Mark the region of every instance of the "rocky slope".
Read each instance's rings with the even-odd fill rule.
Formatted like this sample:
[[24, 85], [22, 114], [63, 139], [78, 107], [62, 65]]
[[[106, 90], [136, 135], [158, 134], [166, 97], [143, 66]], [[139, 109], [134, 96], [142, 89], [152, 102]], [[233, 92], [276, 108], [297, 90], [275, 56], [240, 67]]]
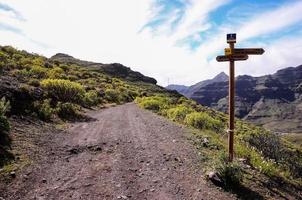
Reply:
[[[283, 132], [281, 133], [293, 132], [302, 133], [302, 81], [302, 65], [295, 67], [291, 67], [280, 70], [273, 74], [259, 77], [254, 77], [246, 75], [236, 77], [236, 116], [261, 125], [276, 132]], [[203, 85], [192, 93], [186, 93], [186, 96], [193, 99], [199, 103], [216, 109], [220, 111], [227, 112], [228, 82], [226, 78]]]

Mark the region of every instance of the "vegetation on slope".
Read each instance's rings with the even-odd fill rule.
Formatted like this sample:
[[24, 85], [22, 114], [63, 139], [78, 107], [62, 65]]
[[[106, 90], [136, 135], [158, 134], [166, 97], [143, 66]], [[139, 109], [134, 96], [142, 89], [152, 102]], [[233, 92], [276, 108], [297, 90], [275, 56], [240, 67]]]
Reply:
[[[129, 68], [118, 66], [116, 77], [114, 69], [108, 73], [102, 68], [88, 66], [70, 62], [62, 62], [55, 59], [49, 59], [39, 55], [17, 50], [9, 46], [0, 47], [0, 99], [3, 98], [0, 103], [0, 136], [1, 138], [0, 151], [1, 160], [0, 167], [4, 165], [11, 157], [9, 153], [9, 122], [6, 116], [19, 115], [35, 117], [48, 122], [63, 120], [76, 120], [85, 118], [81, 111], [87, 109], [98, 106], [103, 106], [107, 104], [121, 104], [133, 101], [136, 97], [150, 95], [156, 92], [163, 92], [164, 89], [155, 85], [156, 81], [141, 74], [130, 70]], [[115, 78], [121, 76], [118, 70], [120, 68], [127, 72], [122, 78]], [[132, 76], [130, 78], [126, 77], [128, 73]], [[106, 69], [110, 67], [106, 65]]]
[[[278, 180], [277, 182], [282, 184], [285, 189], [286, 182], [289, 187], [301, 188], [302, 178], [302, 150], [288, 141], [260, 127], [252, 125], [240, 120], [236, 120], [235, 149], [235, 153], [236, 159], [234, 163], [228, 163], [226, 154], [227, 148], [227, 136], [226, 132], [227, 126], [227, 116], [222, 113], [200, 105], [193, 101], [185, 98], [159, 94], [154, 96], [148, 97], [137, 98], [136, 102], [140, 107], [151, 110], [174, 121], [193, 128], [194, 137], [192, 139], [200, 153], [203, 161], [208, 167], [207, 171], [216, 170], [223, 181], [226, 188], [232, 188], [249, 181], [250, 183], [254, 181], [256, 176], [262, 176], [269, 181]], [[283, 193], [279, 191], [281, 196]]]

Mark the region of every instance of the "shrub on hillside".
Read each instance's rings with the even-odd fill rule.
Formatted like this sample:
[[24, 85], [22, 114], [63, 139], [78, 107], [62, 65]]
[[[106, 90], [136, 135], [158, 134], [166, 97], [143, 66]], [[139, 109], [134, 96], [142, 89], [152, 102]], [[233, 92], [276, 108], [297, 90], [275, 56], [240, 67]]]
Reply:
[[83, 103], [85, 107], [89, 107], [96, 106], [99, 102], [100, 104], [100, 98], [98, 96], [97, 91], [93, 90], [90, 91], [85, 93], [83, 100]]
[[9, 101], [8, 101], [3, 97], [0, 101], [0, 135], [5, 133], [9, 131], [10, 129], [10, 125], [8, 120], [5, 115], [6, 112], [10, 109], [10, 105]]
[[78, 83], [67, 80], [57, 79], [46, 79], [41, 82], [42, 89], [43, 87], [47, 92], [49, 97], [53, 99], [54, 101], [58, 101], [76, 103], [81, 103], [83, 99], [85, 92], [85, 91], [82, 85]]
[[220, 158], [218, 165], [216, 166], [216, 170], [219, 176], [223, 182], [226, 188], [235, 188], [239, 186], [243, 178], [243, 172], [240, 166], [236, 161], [230, 162], [228, 162], [227, 157], [225, 153], [224, 152]]
[[29, 85], [36, 87], [39, 87], [40, 85], [40, 81], [38, 79], [32, 78], [34, 79], [30, 79], [28, 82], [28, 86]]
[[118, 98], [120, 103], [132, 102], [131, 101], [133, 100], [131, 96], [130, 97], [128, 91], [123, 91], [125, 92], [120, 92], [119, 97]]
[[32, 77], [32, 78], [36, 78], [40, 79], [45, 77], [47, 72], [48, 71], [44, 68], [40, 66], [36, 65], [34, 65], [34, 67], [33, 65], [29, 71], [28, 70], [28, 75]]
[[181, 122], [185, 119], [186, 115], [192, 113], [194, 110], [189, 107], [183, 106], [184, 105], [180, 105], [174, 108], [171, 108], [167, 110], [167, 114], [168, 118], [172, 119], [174, 121]]
[[288, 168], [292, 176], [298, 177], [301, 178], [302, 176], [302, 159], [301, 152], [293, 150], [286, 146], [285, 145], [282, 141], [279, 136], [273, 134], [268, 132], [263, 132], [265, 133], [251, 134], [250, 136], [246, 137], [247, 142], [252, 146], [259, 150], [266, 159], [272, 159], [276, 162], [283, 165], [283, 167]]
[[38, 101], [34, 103], [34, 105], [36, 112], [38, 116], [41, 120], [47, 121], [51, 120], [52, 117], [55, 112], [55, 109], [52, 108], [50, 104], [51, 99], [47, 99], [42, 102], [38, 102]]
[[138, 91], [129, 90], [128, 93], [132, 100], [134, 100], [137, 96], [138, 98], [139, 94]]
[[169, 108], [170, 104], [171, 104], [170, 100], [166, 97], [162, 96], [154, 96], [150, 97], [147, 97], [137, 98], [136, 102], [143, 108], [146, 109], [154, 111], [157, 111], [155, 112]]
[[153, 99], [149, 99], [149, 100], [142, 101], [140, 104], [140, 106], [144, 108], [145, 109], [151, 110], [154, 111], [158, 111], [160, 110], [160, 106], [161, 102], [157, 100]]
[[106, 89], [105, 92], [105, 99], [109, 102], [113, 102], [118, 103], [119, 101], [119, 94], [116, 90], [110, 89]]
[[72, 103], [67, 103], [59, 102], [56, 107], [56, 111], [57, 113], [60, 118], [69, 120], [70, 119], [75, 119], [80, 117], [81, 116], [79, 112], [80, 110], [80, 106], [77, 105]]
[[188, 114], [185, 119], [185, 123], [195, 128], [202, 129], [207, 129], [216, 131], [220, 131], [223, 127], [223, 123], [211, 117], [206, 113], [200, 112], [195, 112]]
[[64, 70], [62, 68], [58, 67], [54, 67], [54, 68], [48, 71], [47, 73], [47, 77], [50, 79], [58, 79], [62, 78], [63, 73], [64, 75]]

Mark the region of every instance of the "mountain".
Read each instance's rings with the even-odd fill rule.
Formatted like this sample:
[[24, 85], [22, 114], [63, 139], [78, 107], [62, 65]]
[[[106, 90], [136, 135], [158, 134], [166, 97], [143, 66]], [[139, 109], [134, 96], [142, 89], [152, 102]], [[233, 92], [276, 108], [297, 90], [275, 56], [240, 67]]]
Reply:
[[[302, 81], [302, 65], [295, 67], [291, 67], [280, 70], [273, 74], [259, 77], [254, 77], [246, 75], [236, 77], [236, 116], [247, 120], [254, 123], [263, 125], [263, 126], [276, 132], [302, 132]], [[201, 104], [214, 108], [220, 111], [227, 112], [228, 106], [227, 95], [228, 97], [228, 81], [217, 81], [199, 87], [196, 91], [189, 95], [189, 97]]]
[[191, 86], [175, 85], [168, 85], [166, 88], [166, 89], [171, 90], [175, 90], [181, 94], [189, 98], [193, 98], [194, 93], [197, 92], [203, 87], [209, 84], [217, 82], [224, 82], [228, 80], [228, 75], [227, 75], [223, 72], [221, 72], [212, 79], [208, 79], [208, 80], [201, 81]]
[[51, 61], [64, 63], [71, 64], [75, 64], [81, 66], [90, 67], [88, 68], [94, 69], [111, 76], [126, 79], [130, 81], [140, 81], [155, 84], [158, 82], [153, 78], [145, 76], [138, 72], [131, 70], [130, 68], [118, 63], [106, 64], [90, 62], [77, 59], [69, 55], [61, 53], [58, 53], [50, 58]]
[[187, 92], [185, 96], [189, 97], [190, 98], [194, 98], [196, 92], [198, 92], [201, 88], [213, 83], [216, 83], [228, 81], [228, 75], [227, 75], [223, 72], [221, 72], [212, 79], [205, 80], [197, 83], [189, 87]]
[[175, 90], [181, 94], [185, 94], [188, 89], [188, 86], [173, 84], [171, 84], [167, 86], [166, 89], [171, 90]]

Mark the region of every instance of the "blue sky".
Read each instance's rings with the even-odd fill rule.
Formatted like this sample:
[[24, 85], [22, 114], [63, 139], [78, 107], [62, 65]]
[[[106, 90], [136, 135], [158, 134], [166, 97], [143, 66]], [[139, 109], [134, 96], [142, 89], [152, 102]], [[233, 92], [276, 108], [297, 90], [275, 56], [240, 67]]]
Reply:
[[237, 47], [262, 47], [267, 51], [261, 56], [251, 56], [248, 61], [236, 63], [236, 74], [247, 74], [257, 76], [272, 73], [279, 69], [290, 66], [296, 66], [302, 64], [302, 57], [299, 53], [302, 49], [302, 0], [296, 0], [140, 0], [63, 0], [29, 0], [25, 1], [15, 0], [0, 0], [0, 45], [9, 45], [32, 52], [38, 53], [49, 57], [58, 52], [67, 53], [78, 58], [105, 63], [119, 62], [145, 74], [156, 78], [161, 86], [170, 83], [190, 85], [204, 79], [210, 78], [222, 71], [228, 72], [227, 63], [217, 63], [214, 57], [223, 53], [223, 49], [227, 46], [225, 39], [226, 33], [237, 32]]

